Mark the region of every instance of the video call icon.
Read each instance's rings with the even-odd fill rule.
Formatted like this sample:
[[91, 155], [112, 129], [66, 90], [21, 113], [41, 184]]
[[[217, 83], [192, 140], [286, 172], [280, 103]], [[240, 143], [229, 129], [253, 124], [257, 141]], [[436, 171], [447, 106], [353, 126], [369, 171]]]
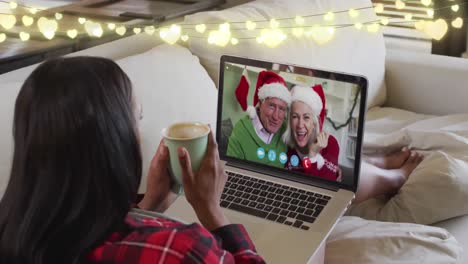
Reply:
[[293, 155], [290, 160], [292, 166], [297, 167], [299, 164], [299, 159], [297, 155]]
[[268, 159], [273, 162], [274, 161], [276, 160], [276, 152], [274, 150], [270, 150], [268, 153]]
[[265, 156], [265, 150], [261, 147], [260, 146], [257, 150], [257, 155], [259, 159], [263, 159]]
[[282, 152], [281, 152], [279, 156], [279, 160], [281, 164], [286, 164], [287, 160], [287, 156], [286, 153]]

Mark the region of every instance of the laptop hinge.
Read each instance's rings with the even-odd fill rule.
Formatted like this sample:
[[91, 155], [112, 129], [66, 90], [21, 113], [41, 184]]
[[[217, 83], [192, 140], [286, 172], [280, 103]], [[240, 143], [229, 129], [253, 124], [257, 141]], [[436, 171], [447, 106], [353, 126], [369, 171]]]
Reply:
[[329, 183], [318, 181], [311, 182], [305, 178], [303, 178], [300, 176], [290, 174], [286, 175], [285, 173], [269, 170], [250, 164], [242, 163], [238, 163], [233, 161], [229, 161], [226, 165], [241, 169], [252, 171], [257, 173], [264, 174], [278, 178], [284, 179], [290, 181], [292, 181], [303, 184], [320, 188], [323, 188], [328, 190], [337, 192], [340, 188]]

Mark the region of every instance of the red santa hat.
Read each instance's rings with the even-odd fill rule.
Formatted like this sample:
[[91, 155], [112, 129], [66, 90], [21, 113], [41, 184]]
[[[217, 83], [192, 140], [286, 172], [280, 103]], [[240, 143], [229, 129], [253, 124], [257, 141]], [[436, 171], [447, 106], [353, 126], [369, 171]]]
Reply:
[[261, 71], [258, 76], [253, 102], [253, 105], [248, 107], [247, 111], [252, 119], [257, 115], [255, 107], [261, 99], [262, 100], [274, 97], [283, 100], [289, 107], [291, 100], [291, 95], [283, 78], [276, 73], [271, 71]]
[[312, 113], [318, 118], [319, 122], [320, 131], [322, 131], [323, 125], [325, 118], [325, 108], [326, 110], [325, 101], [325, 95], [323, 89], [321, 85], [316, 85], [312, 87], [294, 86], [291, 92], [291, 102], [299, 101], [304, 103], [312, 109]]

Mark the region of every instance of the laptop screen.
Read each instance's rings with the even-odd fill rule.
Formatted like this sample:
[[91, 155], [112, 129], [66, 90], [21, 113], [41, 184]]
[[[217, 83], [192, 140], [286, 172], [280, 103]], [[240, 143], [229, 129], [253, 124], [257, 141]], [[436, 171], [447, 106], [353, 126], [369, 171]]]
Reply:
[[223, 56], [221, 61], [220, 86], [218, 108], [217, 138], [221, 157], [229, 162], [237, 163], [262, 172], [273, 172], [273, 176], [286, 177], [305, 183], [315, 183], [320, 182], [356, 191], [358, 178], [367, 82], [364, 77], [297, 66], [228, 56]]

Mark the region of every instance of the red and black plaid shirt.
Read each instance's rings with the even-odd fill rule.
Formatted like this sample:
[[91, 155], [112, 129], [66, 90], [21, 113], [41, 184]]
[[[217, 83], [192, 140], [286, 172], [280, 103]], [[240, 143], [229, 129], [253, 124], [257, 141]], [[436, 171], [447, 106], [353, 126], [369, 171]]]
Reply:
[[263, 259], [257, 254], [255, 248], [246, 231], [242, 225], [233, 224], [222, 227], [211, 232], [198, 224], [187, 225], [161, 217], [144, 217], [130, 212], [127, 216], [125, 221], [127, 230], [113, 233], [105, 242], [90, 253], [87, 258], [92, 263], [138, 264], [155, 263], [264, 263]]

